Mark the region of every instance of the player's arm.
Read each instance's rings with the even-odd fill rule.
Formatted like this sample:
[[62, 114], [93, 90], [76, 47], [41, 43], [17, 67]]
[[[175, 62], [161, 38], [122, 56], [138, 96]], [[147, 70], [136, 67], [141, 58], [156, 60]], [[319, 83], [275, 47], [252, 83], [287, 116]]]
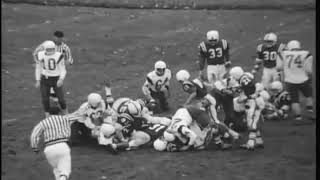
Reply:
[[148, 100], [149, 100], [153, 99], [151, 95], [151, 93], [149, 89], [149, 87], [153, 85], [153, 83], [150, 77], [147, 76], [146, 80], [142, 87], [142, 91], [144, 95], [145, 95]]
[[188, 105], [196, 96], [197, 95], [196, 91], [195, 91], [191, 93], [184, 104], [184, 106]]
[[306, 59], [304, 65], [304, 69], [307, 73], [309, 77], [312, 77], [313, 67], [313, 56], [308, 52], [307, 56], [305, 57]]
[[206, 60], [206, 56], [205, 54], [207, 50], [204, 42], [201, 42], [198, 48], [199, 48], [199, 52], [198, 56], [199, 60], [199, 66], [200, 78], [201, 76], [205, 66]]
[[[35, 85], [37, 89], [40, 85], [41, 73], [41, 59], [37, 59], [35, 62], [35, 75], [36, 85]], [[37, 58], [39, 57], [37, 54]]]
[[261, 44], [259, 45], [258, 45], [256, 53], [257, 53], [257, 55], [255, 61], [253, 70], [251, 72], [254, 76], [259, 70], [263, 61], [262, 46], [262, 44]]
[[223, 49], [224, 53], [225, 62], [225, 66], [228, 70], [231, 66], [231, 64], [229, 51], [230, 47], [228, 42], [227, 41], [223, 39], [222, 42]]
[[42, 134], [44, 130], [42, 126], [41, 122], [37, 124], [32, 131], [30, 139], [31, 145], [31, 149], [32, 147], [33, 151], [38, 152], [39, 150], [39, 143], [40, 137]]
[[35, 62], [37, 62], [39, 58], [38, 59], [38, 54], [39, 52], [44, 50], [44, 48], [42, 44], [44, 43], [41, 43], [41, 44], [37, 46], [35, 50], [33, 52], [33, 58]]

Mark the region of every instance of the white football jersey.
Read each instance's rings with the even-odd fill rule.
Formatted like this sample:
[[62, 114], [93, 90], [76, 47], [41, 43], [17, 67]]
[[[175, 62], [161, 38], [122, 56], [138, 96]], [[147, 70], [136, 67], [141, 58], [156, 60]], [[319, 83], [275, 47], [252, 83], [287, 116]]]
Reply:
[[38, 59], [37, 63], [40, 63], [41, 71], [40, 69], [41, 74], [50, 77], [55, 76], [59, 76], [64, 72], [66, 71], [65, 68], [64, 56], [59, 52], [55, 52], [55, 53], [51, 55], [48, 55], [44, 52], [46, 51], [40, 51], [38, 54]]
[[282, 62], [281, 59], [279, 63], [276, 64], [279, 65], [281, 70], [282, 67], [284, 74], [284, 80], [285, 82], [297, 84], [302, 83], [308, 80], [309, 79], [308, 74], [312, 72], [312, 64], [313, 58], [309, 51], [301, 50], [294, 50], [288, 51], [290, 50], [286, 50], [282, 52]]
[[145, 82], [144, 86], [148, 87], [150, 89], [155, 92], [159, 92], [160, 90], [166, 86], [169, 86], [169, 82], [171, 78], [171, 71], [169, 69], [165, 69], [164, 75], [160, 76], [157, 75], [155, 71], [148, 73], [146, 82]]
[[88, 102], [83, 103], [77, 111], [72, 114], [74, 114], [82, 116], [82, 118], [78, 121], [84, 123], [88, 128], [92, 129], [97, 126], [100, 126], [103, 121], [103, 114], [106, 110], [106, 106], [104, 101], [102, 99], [99, 105], [96, 109], [91, 108]]

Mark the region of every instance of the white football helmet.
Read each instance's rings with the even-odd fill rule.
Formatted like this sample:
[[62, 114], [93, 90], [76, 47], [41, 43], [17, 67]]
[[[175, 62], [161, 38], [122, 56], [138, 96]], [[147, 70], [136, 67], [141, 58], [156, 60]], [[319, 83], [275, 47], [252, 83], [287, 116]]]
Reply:
[[275, 93], [279, 93], [279, 92], [283, 91], [283, 86], [281, 82], [279, 81], [275, 81], [271, 83], [271, 85], [270, 90]]
[[127, 113], [128, 113], [133, 116], [135, 117], [140, 115], [142, 110], [142, 108], [141, 104], [140, 104], [136, 101], [131, 101], [126, 104], [127, 108]]
[[206, 35], [207, 35], [207, 40], [210, 41], [218, 41], [219, 39], [219, 32], [215, 30], [210, 30], [212, 31], [208, 31]]
[[162, 151], [166, 150], [167, 143], [168, 142], [160, 139], [156, 139], [153, 144], [154, 149], [158, 151]]
[[231, 77], [235, 79], [235, 80], [239, 80], [240, 78], [244, 73], [243, 69], [239, 66], [236, 66], [232, 68], [229, 73]]
[[276, 34], [271, 32], [272, 33], [267, 33], [264, 37], [264, 39], [263, 39], [268, 46], [273, 46], [277, 41], [277, 35]]
[[160, 60], [156, 62], [154, 66], [154, 68], [156, 72], [157, 75], [162, 76], [164, 74], [166, 67], [166, 63], [163, 61]]
[[181, 70], [176, 73], [176, 77], [177, 81], [180, 81], [178, 82], [183, 81], [181, 82], [188, 80], [190, 77], [190, 73], [186, 70]]
[[102, 99], [101, 95], [97, 93], [92, 93], [88, 95], [88, 103], [90, 106], [94, 108], [99, 107], [97, 106], [101, 103]]
[[174, 141], [175, 140], [175, 136], [171, 133], [169, 133], [166, 131], [164, 131], [163, 136], [165, 141], [170, 142]]
[[55, 52], [56, 48], [56, 46], [54, 42], [49, 40], [48, 40], [44, 42], [43, 45], [44, 48], [46, 53], [49, 54], [53, 54]]
[[258, 92], [258, 93], [264, 90], [265, 89], [262, 83], [257, 83], [255, 84], [256, 92]]
[[106, 138], [110, 138], [113, 134], [114, 136], [115, 131], [115, 127], [110, 124], [103, 123], [101, 126], [100, 130]]
[[288, 42], [287, 47], [288, 50], [299, 49], [301, 49], [301, 45], [299, 41], [296, 40], [292, 40]]

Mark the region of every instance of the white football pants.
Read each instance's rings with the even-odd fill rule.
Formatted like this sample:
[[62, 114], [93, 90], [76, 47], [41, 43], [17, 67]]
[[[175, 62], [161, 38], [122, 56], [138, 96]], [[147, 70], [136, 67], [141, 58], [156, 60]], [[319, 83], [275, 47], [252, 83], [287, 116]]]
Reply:
[[67, 143], [64, 142], [55, 144], [45, 147], [44, 152], [44, 153], [50, 165], [52, 166], [54, 175], [55, 175], [55, 180], [60, 180], [64, 179], [66, 180], [69, 178], [71, 171], [71, 158], [70, 149]]
[[263, 72], [261, 82], [266, 89], [269, 90], [270, 86], [270, 84], [274, 81], [280, 80], [279, 74], [278, 73], [276, 69], [277, 68], [263, 68]]
[[208, 80], [210, 83], [214, 83], [215, 81], [222, 80], [224, 75], [226, 74], [226, 69], [224, 64], [220, 65], [208, 65], [207, 68], [207, 76]]

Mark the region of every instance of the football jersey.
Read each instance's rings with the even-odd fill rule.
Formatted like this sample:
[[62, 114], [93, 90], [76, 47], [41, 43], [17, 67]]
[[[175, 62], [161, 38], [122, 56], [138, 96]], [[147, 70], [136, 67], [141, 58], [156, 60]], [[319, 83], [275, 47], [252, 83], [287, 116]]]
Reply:
[[256, 89], [254, 80], [252, 74], [248, 73], [245, 73], [240, 77], [239, 82], [240, 86], [242, 90], [247, 97], [249, 97], [254, 94], [255, 94]]
[[229, 48], [229, 45], [227, 41], [223, 39], [221, 39], [215, 44], [214, 45], [208, 42], [203, 41], [203, 42], [200, 43], [199, 48], [199, 55], [207, 60], [207, 64], [210, 65], [225, 64], [225, 57], [228, 52]]
[[145, 84], [148, 88], [154, 92], [159, 92], [163, 87], [167, 86], [167, 87], [169, 86], [169, 82], [172, 76], [171, 71], [169, 69], [165, 69], [165, 71], [163, 75], [162, 76], [158, 76], [156, 73], [156, 71], [153, 71], [147, 74], [147, 76]]
[[211, 121], [208, 113], [204, 110], [202, 110], [198, 108], [191, 106], [190, 106], [186, 108], [188, 111], [193, 120], [197, 122], [196, 123], [200, 126], [199, 127], [202, 129], [206, 127], [210, 124]]
[[118, 116], [117, 123], [118, 123], [123, 126], [122, 132], [125, 137], [130, 137], [133, 131], [136, 130], [141, 130], [144, 124], [146, 124], [146, 120], [144, 118], [140, 117], [133, 117], [130, 115], [126, 113], [123, 113]]
[[153, 141], [157, 139], [162, 136], [164, 132], [167, 128], [167, 126], [160, 124], [147, 124], [143, 126], [141, 130], [142, 131], [146, 133], [150, 136], [151, 140], [149, 141]]
[[257, 50], [257, 58], [260, 60], [262, 60], [264, 67], [269, 68], [275, 68], [276, 66], [277, 58], [280, 54], [283, 49], [284, 49], [285, 45], [281, 43], [278, 43], [273, 46], [270, 47], [263, 44], [258, 45]]
[[36, 63], [40, 63], [41, 69], [40, 71], [42, 75], [49, 76], [47, 77], [60, 76], [63, 70], [64, 71], [65, 71], [65, 67], [64, 56], [59, 52], [55, 52], [55, 53], [51, 55], [48, 55], [44, 52], [46, 51], [40, 51], [38, 54], [38, 62]]
[[308, 71], [310, 74], [312, 71], [312, 63], [313, 59], [311, 54], [307, 51], [303, 50], [297, 50], [291, 51], [287, 50], [282, 52], [282, 66], [284, 74], [284, 80], [285, 82], [297, 84], [302, 83], [308, 80], [309, 79], [308, 75]]
[[284, 106], [286, 105], [290, 106], [291, 101], [290, 98], [289, 93], [287, 91], [283, 91], [274, 96], [272, 96], [270, 102], [278, 109], [279, 109]]
[[197, 78], [191, 81], [187, 81], [183, 82], [182, 87], [183, 85], [183, 90], [187, 92], [188, 92], [188, 91], [191, 87], [189, 86], [194, 86], [196, 89], [196, 98], [200, 99], [204, 97], [207, 93], [207, 90], [205, 86], [200, 79]]
[[103, 122], [104, 121], [103, 116], [103, 114], [106, 110], [105, 102], [102, 100], [97, 108], [94, 109], [89, 106], [88, 102], [83, 103], [78, 110], [71, 114], [75, 114], [81, 116], [83, 117], [78, 121], [84, 123], [88, 128], [92, 129], [96, 126], [100, 126]]

